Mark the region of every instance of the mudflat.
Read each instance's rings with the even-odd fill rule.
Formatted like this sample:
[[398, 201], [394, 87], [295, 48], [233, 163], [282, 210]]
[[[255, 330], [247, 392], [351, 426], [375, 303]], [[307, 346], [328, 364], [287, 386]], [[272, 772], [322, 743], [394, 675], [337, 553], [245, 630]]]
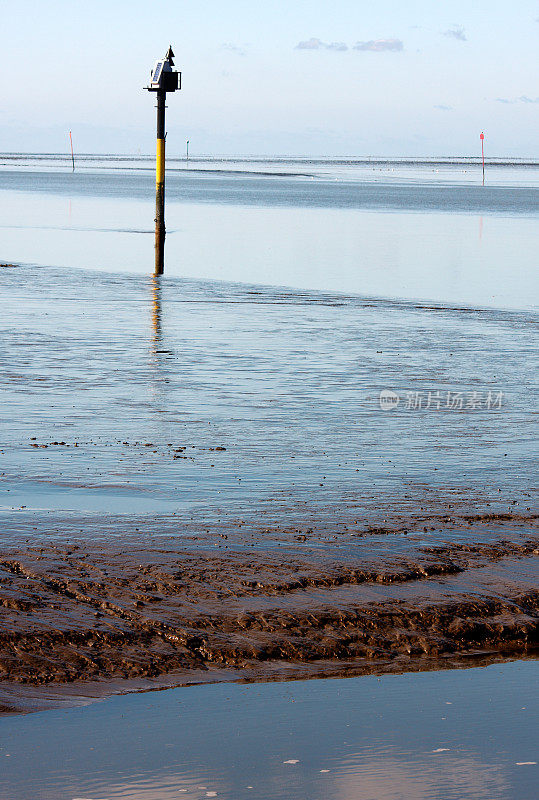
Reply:
[[0, 668], [6, 711], [36, 685], [53, 685], [94, 681], [155, 681], [165, 675], [169, 683], [246, 678], [271, 679], [344, 673], [394, 672], [459, 666], [500, 658], [534, 655], [538, 644], [539, 593], [536, 582], [539, 547], [538, 515], [513, 513], [452, 514], [441, 516], [417, 515], [390, 527], [360, 527], [339, 519], [332, 525], [262, 528], [228, 520], [201, 532], [193, 522], [178, 534], [170, 531], [151, 537], [118, 534], [113, 540], [31, 543], [0, 555], [0, 603], [2, 610]]

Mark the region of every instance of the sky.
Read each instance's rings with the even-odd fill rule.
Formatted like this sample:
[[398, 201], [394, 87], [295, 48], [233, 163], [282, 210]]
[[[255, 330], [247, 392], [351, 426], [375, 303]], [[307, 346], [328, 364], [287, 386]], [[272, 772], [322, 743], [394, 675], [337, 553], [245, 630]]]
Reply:
[[477, 155], [480, 131], [484, 130], [487, 156], [537, 157], [539, 102], [538, 59], [539, 3], [528, 0], [440, 0], [386, 0], [374, 4], [371, 0], [227, 0], [152, 0], [69, 0], [0, 0], [3, 68], [0, 72], [0, 152], [65, 152], [71, 128], [77, 152], [149, 154], [154, 150], [155, 128], [154, 96], [143, 90], [153, 64], [172, 44], [182, 76], [182, 90], [168, 97], [167, 146], [169, 155], [184, 155], [186, 139], [190, 139], [190, 155], [422, 156]]

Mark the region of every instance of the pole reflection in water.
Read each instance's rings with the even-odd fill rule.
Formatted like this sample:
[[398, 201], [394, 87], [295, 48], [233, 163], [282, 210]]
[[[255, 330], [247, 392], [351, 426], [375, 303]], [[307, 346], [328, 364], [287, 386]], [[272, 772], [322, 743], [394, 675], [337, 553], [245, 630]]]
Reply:
[[171, 364], [174, 351], [167, 346], [163, 331], [163, 316], [162, 295], [163, 289], [160, 276], [151, 276], [149, 285], [151, 290], [150, 301], [150, 335], [149, 339], [150, 349], [149, 357], [150, 367], [148, 390], [152, 400], [160, 405], [156, 410], [161, 413], [167, 410], [167, 406], [164, 402], [164, 391], [168, 397], [171, 374]]
[[171, 354], [170, 350], [164, 348], [163, 343], [162, 316], [162, 291], [161, 280], [159, 276], [152, 276], [150, 280], [151, 294], [150, 314], [151, 320], [150, 343], [150, 377], [148, 389], [151, 402], [156, 404], [156, 409], [159, 413], [164, 411], [163, 402], [163, 394], [169, 381], [167, 366], [163, 361]]
[[154, 275], [151, 279], [152, 298], [151, 311], [152, 334], [151, 336], [152, 354], [157, 357], [158, 349], [161, 343], [162, 337], [162, 320], [161, 291], [160, 278]]

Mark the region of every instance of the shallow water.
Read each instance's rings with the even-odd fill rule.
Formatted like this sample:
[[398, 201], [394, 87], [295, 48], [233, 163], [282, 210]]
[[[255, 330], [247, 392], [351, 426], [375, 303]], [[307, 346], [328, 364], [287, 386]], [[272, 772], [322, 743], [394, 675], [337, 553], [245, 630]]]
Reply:
[[518, 662], [479, 669], [273, 684], [202, 686], [114, 698], [82, 708], [0, 718], [0, 797], [4, 800], [78, 800], [124, 798], [131, 800], [164, 800], [168, 798], [242, 800], [253, 797], [268, 800], [389, 800], [535, 800], [537, 784], [537, 662]]
[[[480, 166], [459, 164], [403, 163], [307, 162], [254, 159], [246, 162], [196, 161], [192, 169], [171, 161], [167, 179], [167, 275], [357, 293], [363, 296], [424, 300], [502, 308], [530, 308], [537, 297], [536, 253], [539, 170], [536, 164], [493, 166], [486, 185], [481, 187]], [[154, 183], [149, 160], [87, 158], [72, 175], [63, 162], [46, 157], [24, 160], [0, 157], [1, 256], [5, 261], [149, 274], [153, 267]]]
[[[308, 162], [313, 179], [254, 175], [253, 171], [298, 171], [298, 161], [197, 162], [199, 167], [240, 170], [235, 174], [170, 174], [167, 274], [158, 281], [148, 276], [152, 262], [152, 177], [141, 161], [88, 158], [73, 176], [57, 158], [6, 158], [0, 176], [2, 259], [20, 265], [0, 269], [0, 360], [3, 397], [0, 502], [5, 538], [84, 528], [99, 518], [113, 526], [162, 526], [172, 515], [216, 519], [224, 514], [303, 522], [336, 514], [383, 522], [398, 508], [437, 510], [453, 502], [475, 511], [478, 503], [497, 510], [526, 513], [532, 503], [534, 380], [530, 364], [536, 349], [536, 278], [537, 164], [492, 166], [492, 185], [481, 187], [464, 164], [377, 164], [385, 176], [378, 185], [365, 176], [375, 168], [360, 162]], [[390, 412], [379, 407], [383, 389], [399, 393], [400, 405]], [[297, 285], [302, 289], [271, 288], [260, 283]]]
[[[258, 508], [265, 502], [273, 506], [343, 509], [350, 504], [361, 515], [392, 502], [430, 504], [433, 490], [471, 502], [476, 495], [494, 497], [522, 512], [531, 504], [526, 494], [533, 485], [535, 379], [529, 368], [538, 319], [536, 314], [366, 300], [351, 296], [190, 281], [168, 277], [161, 280], [118, 274], [33, 267], [3, 268], [0, 277], [4, 308], [0, 330], [3, 404], [0, 500], [9, 537], [13, 510], [17, 526], [49, 511], [147, 515], [200, 508]], [[380, 408], [380, 392], [387, 389], [399, 394], [400, 403], [393, 411]]]

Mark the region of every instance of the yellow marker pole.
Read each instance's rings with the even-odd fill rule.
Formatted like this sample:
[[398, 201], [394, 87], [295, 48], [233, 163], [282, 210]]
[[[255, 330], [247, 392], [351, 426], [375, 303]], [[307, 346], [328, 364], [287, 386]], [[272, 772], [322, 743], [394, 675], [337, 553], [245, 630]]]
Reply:
[[151, 73], [150, 85], [144, 88], [157, 94], [157, 133], [156, 156], [156, 205], [155, 228], [155, 276], [162, 275], [164, 271], [165, 214], [165, 105], [167, 92], [174, 92], [181, 88], [181, 73], [172, 69], [174, 54], [170, 46], [163, 60], [158, 60]]
[[157, 93], [157, 131], [156, 154], [156, 206], [155, 229], [155, 275], [162, 275], [164, 271], [164, 247], [166, 230], [165, 229], [165, 116], [165, 99], [166, 95], [165, 91], [160, 89]]

